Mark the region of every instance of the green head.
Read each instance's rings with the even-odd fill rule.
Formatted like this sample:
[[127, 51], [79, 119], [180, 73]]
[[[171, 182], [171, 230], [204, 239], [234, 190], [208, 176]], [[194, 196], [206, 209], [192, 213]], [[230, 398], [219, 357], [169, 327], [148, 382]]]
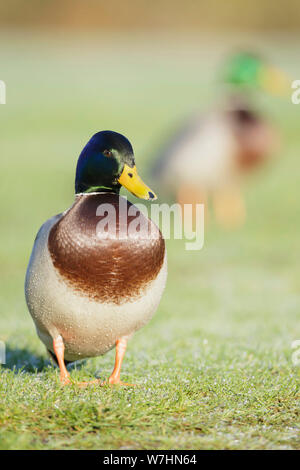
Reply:
[[288, 79], [282, 71], [270, 65], [261, 57], [252, 53], [246, 52], [240, 52], [231, 56], [225, 65], [222, 76], [224, 82], [235, 87], [251, 89], [260, 89], [275, 94], [282, 94], [286, 92], [288, 88]]
[[119, 133], [111, 131], [103, 131], [97, 133], [91, 138], [82, 151], [79, 157], [76, 170], [75, 189], [76, 194], [80, 193], [103, 192], [112, 192], [119, 193], [121, 186], [125, 187], [136, 196], [145, 199], [156, 199], [155, 195], [143, 182], [138, 176], [135, 164], [133, 149], [128, 139]]

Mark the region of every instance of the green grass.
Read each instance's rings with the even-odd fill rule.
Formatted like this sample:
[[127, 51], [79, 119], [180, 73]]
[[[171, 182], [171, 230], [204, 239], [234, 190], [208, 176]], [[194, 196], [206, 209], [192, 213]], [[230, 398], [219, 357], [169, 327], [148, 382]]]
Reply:
[[[299, 177], [300, 165], [299, 108], [283, 100], [262, 100], [261, 104], [282, 130], [282, 151], [273, 164], [252, 178], [245, 186], [248, 217], [246, 225], [238, 231], [226, 232], [212, 224], [207, 229], [204, 249], [199, 252], [186, 252], [182, 241], [168, 241], [169, 273], [167, 287], [157, 313], [149, 325], [136, 334], [129, 344], [123, 368], [123, 380], [139, 384], [135, 389], [59, 387], [58, 370], [50, 366], [43, 346], [37, 337], [24, 301], [23, 286], [26, 267], [36, 232], [45, 219], [69, 206], [73, 197], [73, 182], [76, 159], [82, 147], [93, 132], [103, 129], [112, 129], [124, 133], [134, 144], [138, 164], [145, 179], [152, 157], [163, 138], [180, 118], [199, 106], [207, 106], [213, 99], [213, 84], [210, 78], [223, 48], [199, 37], [175, 42], [166, 38], [112, 37], [55, 38], [1, 35], [1, 77], [7, 83], [7, 105], [0, 107], [0, 150], [1, 160], [0, 215], [1, 226], [0, 239], [0, 339], [7, 345], [7, 364], [0, 369], [0, 449], [297, 449], [299, 445], [299, 367], [293, 365], [291, 343], [300, 337], [299, 315], [300, 299], [299, 203], [300, 199]], [[276, 39], [261, 42], [272, 57], [287, 67], [293, 78], [300, 78], [294, 64], [298, 54], [296, 40], [283, 42]], [[88, 360], [70, 372], [75, 381], [96, 377], [106, 378], [112, 370], [115, 355], [112, 351], [105, 356]]]

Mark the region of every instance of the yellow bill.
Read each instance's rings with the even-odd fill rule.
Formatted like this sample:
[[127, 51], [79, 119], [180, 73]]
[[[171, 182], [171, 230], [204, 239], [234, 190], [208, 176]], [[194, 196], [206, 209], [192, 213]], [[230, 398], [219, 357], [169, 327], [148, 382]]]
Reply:
[[261, 79], [262, 85], [265, 90], [272, 94], [282, 96], [286, 96], [290, 92], [291, 84], [289, 79], [287, 75], [279, 69], [275, 67], [268, 66], [263, 69]]
[[125, 164], [122, 173], [118, 179], [119, 183], [123, 186], [134, 195], [139, 198], [149, 200], [154, 200], [158, 198], [153, 191], [144, 183], [137, 173], [136, 166], [132, 168]]

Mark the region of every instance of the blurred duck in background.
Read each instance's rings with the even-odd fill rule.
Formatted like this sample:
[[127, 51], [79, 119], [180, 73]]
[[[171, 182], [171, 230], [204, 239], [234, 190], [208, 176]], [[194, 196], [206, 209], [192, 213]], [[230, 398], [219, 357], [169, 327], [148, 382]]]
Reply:
[[182, 126], [165, 146], [154, 167], [153, 174], [161, 189], [174, 196], [181, 205], [192, 204], [195, 212], [195, 203], [205, 203], [206, 220], [208, 213], [207, 200], [211, 199], [216, 221], [227, 228], [239, 227], [245, 221], [246, 212], [241, 187], [243, 176], [261, 165], [273, 155], [278, 146], [279, 140], [276, 132], [266, 118], [259, 113], [252, 104], [253, 94], [259, 90], [281, 95], [287, 91], [289, 83], [284, 73], [268, 64], [260, 57], [250, 53], [239, 52], [228, 59], [222, 71], [222, 83], [228, 87], [223, 103], [206, 114], [194, 116]]

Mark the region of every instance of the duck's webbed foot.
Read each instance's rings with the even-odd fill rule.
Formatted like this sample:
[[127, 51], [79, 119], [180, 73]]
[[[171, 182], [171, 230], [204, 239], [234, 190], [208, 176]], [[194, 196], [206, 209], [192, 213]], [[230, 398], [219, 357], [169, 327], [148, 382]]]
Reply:
[[101, 384], [101, 381], [99, 379], [95, 379], [95, 380], [83, 382], [76, 382], [75, 385], [76, 385], [83, 388], [87, 387], [91, 385], [97, 385]]
[[105, 381], [101, 383], [101, 386], [108, 385], [117, 385], [134, 387], [136, 385], [122, 382], [120, 379], [120, 374], [122, 363], [124, 358], [127, 345], [127, 338], [124, 337], [117, 340], [116, 345], [116, 353], [115, 364], [114, 369], [108, 380]]

